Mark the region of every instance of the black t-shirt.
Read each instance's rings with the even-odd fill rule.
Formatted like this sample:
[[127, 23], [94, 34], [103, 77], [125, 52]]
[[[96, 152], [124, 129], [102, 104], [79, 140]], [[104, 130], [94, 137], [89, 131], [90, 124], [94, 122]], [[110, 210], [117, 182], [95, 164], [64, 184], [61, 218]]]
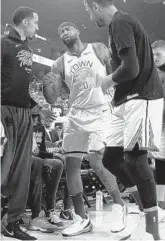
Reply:
[[120, 11], [117, 11], [109, 27], [110, 42], [112, 54], [112, 67], [113, 73], [121, 64], [121, 60], [119, 54], [123, 49], [130, 48], [135, 48], [136, 50], [138, 60], [139, 64], [139, 72], [138, 76], [134, 79], [132, 79], [116, 85], [116, 89], [114, 99], [114, 104], [119, 105], [129, 100], [134, 98], [151, 100], [158, 99], [163, 97], [163, 91], [161, 81], [160, 81], [156, 67], [154, 63], [153, 55], [151, 45], [147, 35], [142, 25], [138, 21], [128, 14]]

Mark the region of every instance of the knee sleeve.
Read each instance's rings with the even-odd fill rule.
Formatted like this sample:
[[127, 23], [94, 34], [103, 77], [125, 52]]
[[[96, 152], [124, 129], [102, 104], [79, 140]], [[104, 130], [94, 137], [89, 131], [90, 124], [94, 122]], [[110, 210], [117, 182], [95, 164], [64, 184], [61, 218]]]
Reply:
[[130, 187], [134, 186], [134, 184], [132, 180], [129, 177], [125, 171], [124, 164], [124, 152], [122, 147], [106, 147], [104, 152], [103, 159], [103, 164], [105, 167], [107, 169], [114, 175], [119, 179], [124, 186], [125, 187]]
[[143, 206], [144, 209], [148, 209], [156, 206], [157, 205], [156, 196], [156, 186], [153, 173], [148, 163], [147, 155], [147, 151], [132, 151], [130, 152], [125, 152], [125, 167], [129, 175], [133, 178], [135, 183], [137, 186], [139, 193]]
[[116, 159], [118, 163], [124, 162], [123, 161], [123, 148], [117, 147], [106, 147], [103, 155], [103, 164], [108, 170], [112, 171], [113, 174], [113, 171], [115, 175], [116, 168], [115, 161]]
[[[125, 155], [125, 167], [128, 172], [131, 173], [132, 176], [137, 179], [138, 178], [140, 180], [145, 180], [154, 178], [154, 177], [153, 173], [148, 163], [147, 155], [147, 151], [141, 151], [135, 152], [137, 151], [133, 151], [131, 152], [125, 152], [124, 157]], [[138, 177], [136, 177], [137, 175], [138, 172]]]

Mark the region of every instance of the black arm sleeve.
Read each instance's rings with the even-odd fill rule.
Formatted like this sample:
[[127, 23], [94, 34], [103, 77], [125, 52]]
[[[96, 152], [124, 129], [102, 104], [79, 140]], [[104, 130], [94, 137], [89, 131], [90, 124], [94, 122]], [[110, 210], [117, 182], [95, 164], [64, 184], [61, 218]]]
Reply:
[[139, 72], [139, 65], [138, 60], [136, 54], [136, 49], [133, 47], [129, 48], [126, 48], [121, 50], [119, 54], [120, 55], [121, 63], [121, 64], [116, 70], [113, 74], [112, 77], [113, 81], [117, 83], [122, 83], [122, 82], [135, 79], [138, 76]]

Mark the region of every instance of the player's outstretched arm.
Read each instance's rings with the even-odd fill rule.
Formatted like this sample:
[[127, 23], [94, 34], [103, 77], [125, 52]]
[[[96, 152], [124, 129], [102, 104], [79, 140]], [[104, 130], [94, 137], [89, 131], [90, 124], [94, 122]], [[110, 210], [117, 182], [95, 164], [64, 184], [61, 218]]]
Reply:
[[63, 81], [62, 76], [62, 71], [60, 63], [60, 58], [58, 58], [54, 63], [51, 69], [51, 72], [48, 73], [44, 76], [43, 81], [43, 94], [46, 100], [49, 104], [54, 104], [57, 99], [60, 95], [61, 94], [62, 82]]

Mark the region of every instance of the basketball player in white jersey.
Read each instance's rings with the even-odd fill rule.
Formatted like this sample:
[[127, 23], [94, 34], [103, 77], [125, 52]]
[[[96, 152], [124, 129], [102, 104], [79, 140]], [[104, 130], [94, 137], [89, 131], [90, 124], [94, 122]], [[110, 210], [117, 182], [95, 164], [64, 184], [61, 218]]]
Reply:
[[89, 153], [90, 164], [113, 198], [114, 204], [112, 209], [115, 214], [115, 222], [111, 224], [111, 232], [119, 232], [126, 227], [126, 216], [127, 210], [121, 198], [114, 176], [102, 166], [102, 157], [106, 141], [106, 136], [109, 131], [110, 112], [108, 102], [105, 96], [108, 93], [103, 93], [101, 87], [97, 86], [97, 80], [96, 75], [105, 76], [111, 71], [108, 49], [101, 43], [86, 44], [81, 42], [78, 29], [76, 27], [74, 23], [66, 22], [61, 24], [58, 31], [61, 39], [68, 49], [65, 54], [57, 59], [54, 63], [51, 72], [47, 74], [44, 78], [43, 92], [47, 102], [53, 104], [60, 94], [63, 80], [66, 83], [70, 90], [70, 96], [69, 100], [70, 104], [70, 108], [64, 134], [63, 148], [66, 153], [66, 166], [67, 180], [69, 192], [72, 198], [75, 210], [76, 216], [75, 222], [69, 227], [62, 232], [62, 236], [72, 236], [92, 231], [93, 227], [85, 210], [82, 196], [83, 190], [81, 175], [81, 161], [84, 154]]

